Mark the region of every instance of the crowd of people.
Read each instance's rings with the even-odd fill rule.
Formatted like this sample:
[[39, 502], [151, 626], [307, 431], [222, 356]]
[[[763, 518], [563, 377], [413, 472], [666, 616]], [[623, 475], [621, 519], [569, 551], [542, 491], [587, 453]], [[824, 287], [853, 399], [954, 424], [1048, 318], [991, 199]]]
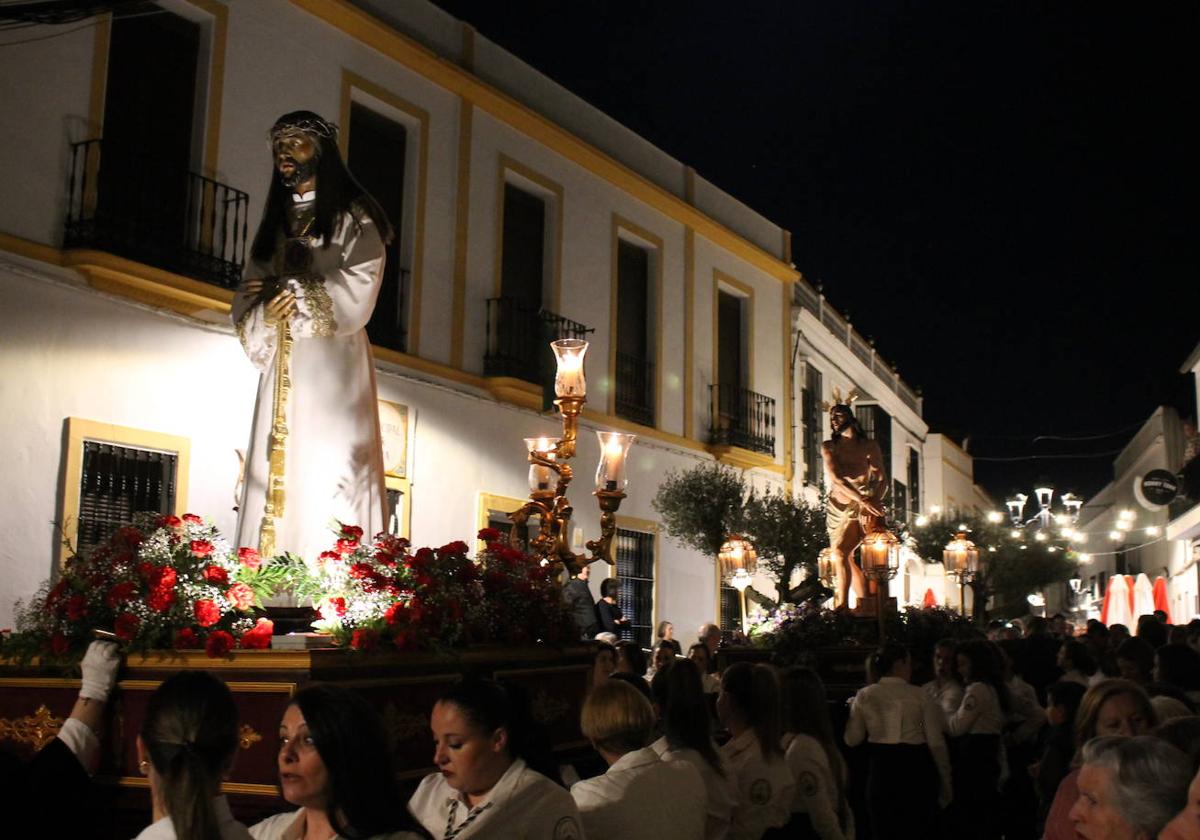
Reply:
[[[291, 809], [248, 826], [238, 821], [220, 791], [238, 749], [238, 712], [226, 684], [207, 671], [184, 671], [163, 682], [150, 698], [136, 741], [139, 768], [148, 781], [153, 810], [141, 839], [234, 840], [549, 838], [553, 840], [618, 837], [662, 840], [896, 837], [1200, 840], [1200, 651], [1200, 621], [1182, 629], [1145, 621], [1131, 637], [1095, 622], [1081, 637], [1056, 636], [1047, 621], [1034, 618], [1022, 632], [1001, 624], [979, 638], [939, 642], [932, 653], [933, 680], [914, 685], [914, 656], [900, 644], [884, 644], [867, 660], [868, 681], [841, 712], [814, 670], [735, 662], [715, 674], [720, 629], [706, 624], [687, 653], [662, 631], [650, 658], [636, 642], [599, 643], [579, 726], [595, 752], [595, 772], [579, 779], [579, 765], [560, 765], [520, 688], [471, 675], [443, 690], [430, 710], [434, 771], [407, 798], [399, 786], [383, 722], [371, 705], [348, 688], [313, 683], [297, 692], [280, 712], [278, 756], [279, 790]], [[9, 793], [28, 797], [85, 802], [100, 748], [97, 732], [121, 662], [111, 643], [95, 642], [85, 658], [79, 699], [60, 733], [14, 781]], [[60, 809], [27, 832], [47, 836], [86, 834], [78, 809]]]

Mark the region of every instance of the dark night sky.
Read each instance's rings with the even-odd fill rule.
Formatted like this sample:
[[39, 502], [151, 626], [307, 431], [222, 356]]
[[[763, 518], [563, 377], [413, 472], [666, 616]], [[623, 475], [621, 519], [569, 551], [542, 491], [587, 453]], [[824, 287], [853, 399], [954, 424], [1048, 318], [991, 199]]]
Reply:
[[[970, 449], [978, 458], [1097, 453], [1119, 449], [1155, 406], [1165, 403], [1191, 414], [1190, 379], [1176, 372], [1200, 337], [1197, 226], [1198, 5], [1182, 1], [1126, 6], [1078, 3], [806, 2], [434, 2], [793, 233], [793, 260], [913, 384], [924, 389], [926, 419], [934, 431], [971, 435]], [[976, 463], [976, 478], [999, 498], [1045, 474], [1061, 488], [1089, 495], [1111, 478], [1111, 456]], [[1032, 437], [1096, 435], [1125, 430], [1095, 441], [1034, 441]]]

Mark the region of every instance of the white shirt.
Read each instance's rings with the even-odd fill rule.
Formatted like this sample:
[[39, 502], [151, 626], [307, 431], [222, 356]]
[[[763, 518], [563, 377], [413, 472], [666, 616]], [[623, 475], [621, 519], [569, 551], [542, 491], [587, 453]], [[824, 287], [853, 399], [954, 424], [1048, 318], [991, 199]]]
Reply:
[[[218, 821], [218, 827], [222, 840], [249, 840], [252, 836], [244, 825], [234, 819], [226, 798], [221, 795], [212, 800]], [[170, 817], [166, 816], [150, 825], [138, 835], [134, 840], [176, 840], [176, 833]]]
[[[529, 768], [522, 759], [515, 759], [477, 809], [482, 809], [470, 824], [457, 836], [457, 840], [503, 837], [507, 840], [580, 840], [584, 837], [577, 807], [570, 793], [544, 776]], [[434, 838], [444, 838], [452, 808], [454, 812], [454, 827], [463, 826], [472, 810], [463, 794], [452, 788], [439, 772], [425, 777], [409, 802], [409, 810]]]
[[936, 679], [923, 685], [922, 688], [942, 711], [946, 718], [955, 713], [960, 705], [963, 697], [963, 689], [960, 683], [955, 679], [949, 679], [940, 685]]
[[951, 775], [949, 755], [943, 730], [946, 721], [940, 710], [923, 690], [900, 678], [888, 676], [858, 691], [853, 701], [844, 737], [848, 746], [857, 746], [865, 740], [878, 744], [928, 744], [941, 778], [941, 800], [944, 805], [950, 801], [951, 787]]
[[992, 686], [980, 681], [974, 681], [967, 686], [960, 707], [948, 720], [950, 734], [954, 736], [973, 735], [998, 735], [1002, 733], [1005, 719], [996, 691]]
[[[270, 817], [250, 827], [249, 834], [256, 840], [303, 840], [306, 828], [306, 809], [301, 808], [297, 811], [280, 814]], [[372, 840], [422, 840], [421, 836], [413, 832], [399, 831], [372, 836]], [[329, 840], [340, 840], [341, 835], [332, 835]]]
[[790, 818], [794, 787], [794, 782], [786, 764], [780, 757], [764, 758], [757, 736], [753, 729], [748, 729], [721, 747], [720, 752], [734, 772], [738, 789], [738, 804], [733, 813], [729, 835], [730, 840], [758, 840], [767, 829], [785, 825]]
[[692, 749], [672, 750], [665, 736], [650, 745], [663, 761], [679, 761], [686, 762], [696, 768], [704, 782], [706, 793], [706, 821], [704, 835], [705, 840], [724, 840], [728, 834], [732, 813], [737, 804], [738, 796], [735, 778], [733, 771], [718, 752], [722, 772], [718, 772], [700, 753]]
[[1047, 721], [1047, 714], [1038, 701], [1035, 689], [1028, 683], [1018, 676], [1013, 676], [1008, 684], [1012, 709], [1008, 718], [1016, 725], [1013, 734], [1013, 740], [1018, 743], [1025, 743], [1036, 737]]
[[791, 805], [791, 812], [808, 813], [815, 833], [823, 840], [845, 840], [846, 835], [843, 831], [838, 819], [838, 790], [835, 777], [825, 750], [818, 740], [809, 735], [800, 733], [786, 733], [782, 741], [786, 762], [795, 782], [795, 791]]
[[647, 747], [624, 754], [603, 775], [577, 782], [570, 791], [578, 807], [586, 835], [595, 838], [631, 840], [699, 840], [704, 834], [706, 799], [705, 785], [698, 770], [687, 762], [677, 761], [663, 762], [654, 749]]

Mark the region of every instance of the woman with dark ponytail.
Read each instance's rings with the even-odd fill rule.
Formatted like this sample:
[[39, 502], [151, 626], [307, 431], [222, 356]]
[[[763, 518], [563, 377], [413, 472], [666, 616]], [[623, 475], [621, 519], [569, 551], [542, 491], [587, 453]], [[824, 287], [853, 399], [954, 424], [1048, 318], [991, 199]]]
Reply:
[[868, 836], [872, 838], [909, 838], [914, 832], [929, 833], [939, 823], [939, 805], [944, 806], [951, 800], [950, 761], [943, 733], [944, 721], [943, 713], [922, 689], [910, 683], [912, 667], [908, 650], [901, 645], [890, 642], [879, 648], [870, 659], [870, 669], [878, 681], [859, 690], [853, 700], [844, 738], [847, 745], [853, 747], [868, 742], [870, 760], [866, 786], [867, 809], [870, 823]]
[[235, 820], [225, 799], [219, 792], [221, 781], [231, 766], [239, 738], [237, 710], [229, 690], [221, 680], [205, 671], [183, 671], [163, 682], [150, 698], [137, 743], [140, 770], [149, 778], [155, 822], [138, 835], [139, 840], [246, 840], [251, 836], [245, 827]]
[[443, 691], [435, 702], [431, 716], [436, 772], [424, 778], [409, 803], [409, 810], [430, 833], [443, 840], [468, 840], [472, 838], [503, 837], [507, 840], [573, 840], [582, 836], [578, 809], [570, 794], [562, 786], [546, 739], [532, 719], [528, 703], [518, 690], [487, 679], [467, 678]]
[[342, 687], [318, 684], [306, 687], [294, 696], [280, 723], [278, 764], [283, 798], [300, 810], [273, 816], [251, 827], [250, 834], [257, 840], [315, 837], [355, 840], [422, 840], [429, 837], [405, 808], [396, 785], [396, 775], [390, 743], [380, 716], [360, 694]]
[[957, 648], [957, 665], [966, 687], [958, 711], [948, 717], [949, 732], [954, 739], [954, 787], [956, 796], [952, 816], [956, 837], [999, 838], [1002, 829], [998, 789], [1001, 771], [1001, 738], [1011, 703], [1009, 690], [1003, 675], [1003, 653], [994, 642], [971, 639]]
[[768, 829], [782, 827], [788, 822], [795, 784], [785, 762], [781, 745], [782, 727], [780, 686], [776, 671], [769, 665], [740, 662], [727, 667], [722, 676], [716, 710], [721, 722], [733, 736], [720, 750], [733, 773], [738, 789], [738, 803], [733, 813], [728, 837], [732, 840], [759, 840]]

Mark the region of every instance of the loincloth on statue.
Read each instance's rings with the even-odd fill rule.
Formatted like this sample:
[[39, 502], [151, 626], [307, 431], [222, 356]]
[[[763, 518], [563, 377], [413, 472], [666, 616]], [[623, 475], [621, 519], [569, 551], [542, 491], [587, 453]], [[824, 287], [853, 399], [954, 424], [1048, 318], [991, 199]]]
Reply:
[[880, 529], [882, 525], [881, 518], [864, 511], [860, 502], [856, 501], [841, 502], [831, 496], [828, 500], [826, 509], [827, 529], [830, 547], [839, 548], [848, 537], [853, 543], [843, 549], [846, 551], [854, 551], [866, 535]]

